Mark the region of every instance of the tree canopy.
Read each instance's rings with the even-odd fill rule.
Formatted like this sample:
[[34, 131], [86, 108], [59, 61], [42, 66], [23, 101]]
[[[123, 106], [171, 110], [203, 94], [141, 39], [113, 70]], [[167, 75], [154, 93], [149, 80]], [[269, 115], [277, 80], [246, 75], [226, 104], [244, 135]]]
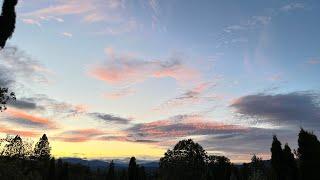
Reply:
[[170, 148], [160, 160], [160, 173], [164, 179], [198, 179], [204, 174], [206, 165], [205, 163], [207, 159], [207, 155], [205, 151], [202, 146], [190, 139], [186, 140], [179, 141], [171, 151]]

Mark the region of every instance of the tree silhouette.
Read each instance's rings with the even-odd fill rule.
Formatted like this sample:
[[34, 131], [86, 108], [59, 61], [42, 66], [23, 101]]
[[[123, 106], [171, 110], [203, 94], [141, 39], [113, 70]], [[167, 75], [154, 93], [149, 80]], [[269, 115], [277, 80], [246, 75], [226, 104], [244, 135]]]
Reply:
[[55, 179], [56, 173], [55, 163], [55, 159], [54, 157], [50, 159], [49, 168], [48, 175], [47, 179], [50, 180], [55, 180], [56, 178]]
[[119, 176], [120, 180], [127, 180], [128, 179], [128, 175], [126, 170], [122, 170], [120, 174], [120, 178]]
[[23, 158], [25, 156], [26, 152], [26, 150], [23, 142], [20, 136], [18, 135], [13, 138], [11, 137], [7, 137], [5, 140], [7, 143], [4, 147], [2, 152], [1, 153], [2, 156], [5, 156], [15, 158]]
[[167, 179], [169, 180], [173, 179], [178, 180], [200, 179], [205, 173], [205, 168], [206, 164], [205, 163], [207, 156], [205, 151], [199, 144], [194, 142], [191, 139], [179, 141], [171, 151], [170, 148], [160, 160], [160, 174], [163, 179]]
[[283, 180], [284, 178], [284, 161], [282, 148], [281, 143], [277, 138], [276, 135], [274, 135], [271, 149], [271, 165], [274, 172], [277, 180]]
[[15, 6], [17, 5], [18, 1], [19, 0], [4, 0], [2, 8], [2, 12], [0, 18], [0, 49], [4, 48], [6, 44], [6, 42], [12, 35], [15, 29], [16, 19]]
[[135, 157], [131, 157], [129, 164], [128, 171], [128, 179], [131, 180], [138, 180], [138, 167], [136, 163], [136, 159]]
[[251, 157], [250, 169], [251, 172], [250, 173], [249, 180], [262, 180], [266, 179], [265, 172], [265, 166], [263, 161], [262, 158], [260, 158], [255, 155], [253, 155], [252, 159]]
[[36, 144], [34, 150], [34, 154], [36, 158], [47, 160], [49, 159], [51, 155], [50, 153], [51, 149], [49, 145], [49, 142], [47, 137], [46, 134], [43, 134], [43, 135]]
[[1, 88], [0, 86], [0, 111], [3, 111], [7, 109], [6, 104], [9, 102], [7, 101], [13, 100], [17, 99], [16, 98], [14, 93], [13, 92], [9, 93], [8, 88]]
[[107, 174], [107, 180], [114, 180], [115, 178], [115, 166], [113, 161], [113, 159], [109, 165], [109, 168]]
[[317, 138], [313, 133], [306, 131], [303, 129], [301, 129], [299, 134], [297, 155], [300, 163], [301, 179], [315, 180], [319, 178], [320, 166], [320, 143]]
[[57, 170], [58, 174], [57, 178], [60, 179], [64, 178], [63, 177], [63, 163], [61, 159], [58, 159], [57, 164]]
[[283, 161], [285, 165], [284, 169], [285, 175], [285, 179], [288, 180], [297, 180], [299, 178], [298, 174], [298, 170], [295, 158], [294, 159], [294, 155], [291, 150], [291, 149], [288, 144], [285, 144], [283, 151]]
[[64, 161], [62, 168], [61, 180], [69, 180], [69, 164], [65, 162]]
[[223, 156], [216, 156], [212, 155], [208, 157], [208, 168], [210, 179], [228, 180], [230, 180], [229, 179], [231, 175], [231, 169], [232, 167], [229, 159]]
[[143, 166], [139, 167], [139, 180], [146, 180], [147, 179], [146, 174], [145, 168], [146, 167]]

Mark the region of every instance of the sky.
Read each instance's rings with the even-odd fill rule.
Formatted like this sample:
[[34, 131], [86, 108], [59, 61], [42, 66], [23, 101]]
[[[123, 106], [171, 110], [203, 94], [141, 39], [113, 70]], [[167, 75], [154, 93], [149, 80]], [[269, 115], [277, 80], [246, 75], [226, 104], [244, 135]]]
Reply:
[[224, 155], [230, 158], [232, 162], [248, 162], [254, 153], [268, 160], [274, 133], [283, 144], [288, 143], [293, 149], [297, 148], [297, 135], [301, 127], [320, 135], [319, 79], [320, 75], [320, 2], [316, 0], [293, 1], [289, 0], [279, 1], [275, 0], [265, 1], [246, 0], [242, 1], [182, 0], [20, 0], [17, 9], [17, 24], [15, 33], [5, 49], [0, 52], [0, 86], [9, 88], [16, 93], [17, 100], [8, 104], [8, 110], [0, 114], [0, 132], [4, 138], [6, 134], [18, 134], [35, 142], [44, 132], [48, 135], [54, 157], [106, 158], [121, 158], [133, 156], [142, 159], [157, 159], [163, 155], [166, 150], [182, 139], [191, 138], [202, 145], [209, 154]]

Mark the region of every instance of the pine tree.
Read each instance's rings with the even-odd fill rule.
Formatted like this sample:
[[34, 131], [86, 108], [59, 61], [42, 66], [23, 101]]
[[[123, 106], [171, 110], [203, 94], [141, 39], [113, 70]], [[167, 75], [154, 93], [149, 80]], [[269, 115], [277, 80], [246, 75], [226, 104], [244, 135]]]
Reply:
[[34, 153], [35, 157], [43, 160], [47, 160], [50, 159], [51, 155], [50, 152], [51, 150], [49, 142], [47, 137], [45, 133], [39, 140], [36, 144], [35, 146]]
[[281, 143], [274, 134], [271, 150], [271, 164], [276, 176], [277, 180], [283, 180], [284, 178], [284, 174], [283, 176], [284, 171], [284, 167], [283, 160], [284, 162], [282, 149], [281, 144]]
[[250, 174], [249, 179], [251, 180], [255, 180], [257, 179], [262, 180], [266, 178], [264, 178], [265, 176], [265, 166], [263, 160], [262, 162], [262, 158], [260, 158], [255, 155], [254, 154], [251, 160], [250, 167]]
[[26, 149], [25, 148], [22, 140], [20, 136], [18, 135], [13, 138], [8, 136], [5, 140], [8, 144], [5, 145], [2, 152], [1, 151], [1, 155], [16, 158], [22, 158], [24, 157], [26, 153]]

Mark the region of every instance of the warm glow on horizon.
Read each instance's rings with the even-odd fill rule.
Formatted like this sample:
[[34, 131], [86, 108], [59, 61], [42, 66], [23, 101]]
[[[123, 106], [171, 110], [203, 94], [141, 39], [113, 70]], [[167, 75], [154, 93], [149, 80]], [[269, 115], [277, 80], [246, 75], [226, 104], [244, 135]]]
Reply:
[[127, 142], [119, 142], [111, 141], [107, 142], [101, 141], [77, 142], [77, 143], [68, 142], [53, 141], [51, 144], [52, 150], [52, 154], [56, 157], [68, 157], [93, 158], [116, 158], [133, 157], [131, 156], [140, 157], [146, 157], [152, 159], [157, 159], [162, 156], [166, 150], [158, 148], [153, 145], [133, 143]]

